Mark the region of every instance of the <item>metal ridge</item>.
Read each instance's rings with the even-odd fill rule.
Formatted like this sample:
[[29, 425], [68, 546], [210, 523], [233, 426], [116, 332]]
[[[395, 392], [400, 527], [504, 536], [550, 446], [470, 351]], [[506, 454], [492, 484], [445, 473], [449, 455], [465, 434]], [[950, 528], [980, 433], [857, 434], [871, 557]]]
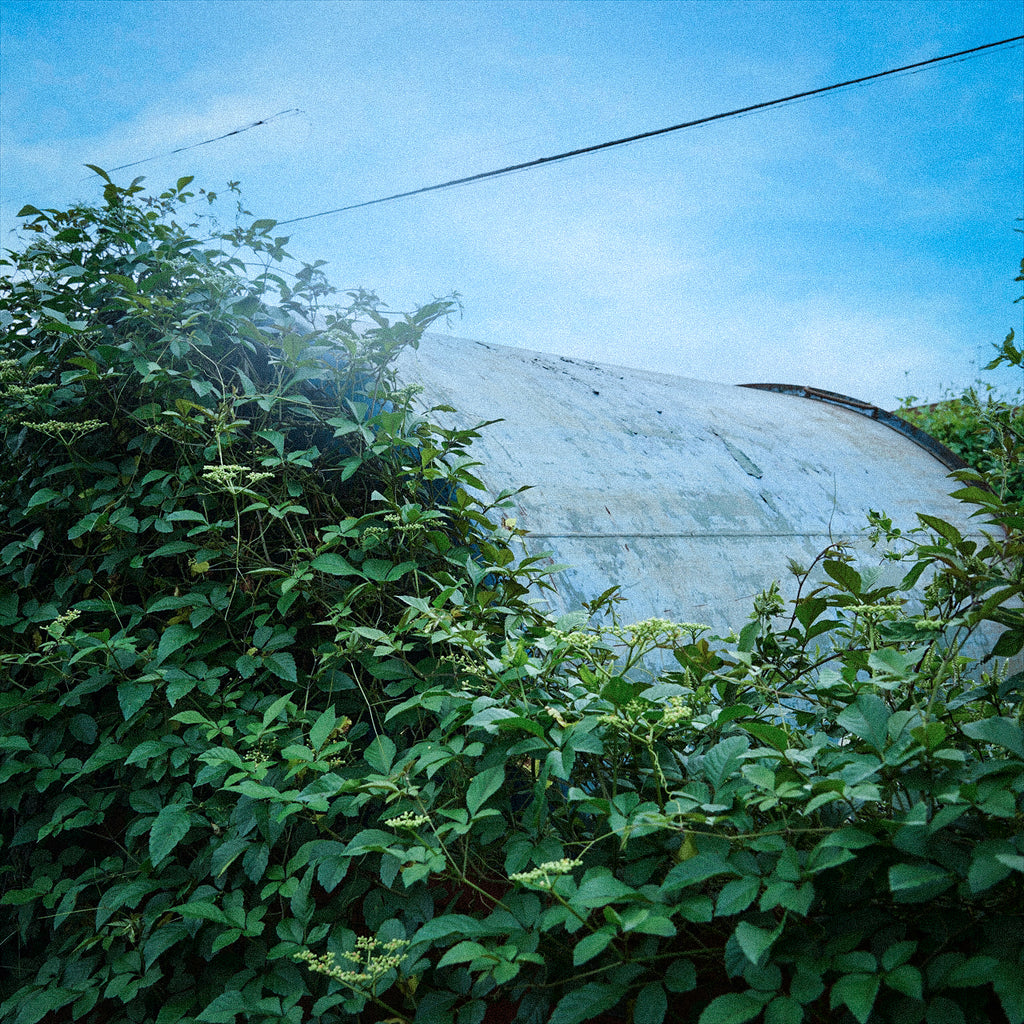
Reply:
[[923, 430], [894, 414], [871, 404], [845, 395], [813, 387], [775, 383], [749, 383], [738, 386], [799, 397], [838, 406], [867, 417], [885, 425], [906, 437], [925, 450], [951, 471], [970, 468], [966, 462], [947, 447]]

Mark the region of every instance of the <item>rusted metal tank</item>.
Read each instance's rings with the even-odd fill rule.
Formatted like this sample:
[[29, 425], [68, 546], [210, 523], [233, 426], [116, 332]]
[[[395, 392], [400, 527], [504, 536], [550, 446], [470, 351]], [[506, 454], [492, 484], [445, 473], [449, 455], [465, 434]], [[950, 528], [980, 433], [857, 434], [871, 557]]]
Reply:
[[754, 597], [776, 579], [791, 597], [795, 582], [787, 569], [788, 559], [806, 566], [828, 545], [842, 540], [874, 566], [882, 561], [864, 536], [868, 510], [884, 512], [904, 531], [917, 525], [918, 510], [946, 519], [966, 533], [978, 532], [968, 519], [970, 509], [949, 496], [951, 455], [925, 435], [915, 438], [899, 431], [872, 407], [824, 391], [812, 396], [782, 385], [739, 387], [588, 362], [439, 335], [427, 335], [417, 351], [403, 353], [398, 367], [401, 380], [424, 388], [418, 400], [427, 407], [446, 403], [459, 411], [447, 415], [449, 425], [470, 426], [493, 419], [473, 448], [479, 476], [493, 494], [529, 484], [532, 488], [514, 498], [511, 514], [528, 533], [524, 543], [530, 554], [548, 552], [552, 562], [571, 566], [556, 575], [552, 610], [564, 613], [617, 584], [628, 601], [622, 613], [632, 620], [654, 616], [705, 624], [720, 632], [741, 628], [750, 613]]

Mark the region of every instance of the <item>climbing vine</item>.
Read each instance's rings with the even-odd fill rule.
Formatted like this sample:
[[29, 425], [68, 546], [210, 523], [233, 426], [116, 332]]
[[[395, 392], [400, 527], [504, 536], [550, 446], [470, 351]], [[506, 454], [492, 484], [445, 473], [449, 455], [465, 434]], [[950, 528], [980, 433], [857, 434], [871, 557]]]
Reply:
[[[899, 536], [881, 512], [873, 527], [906, 574], [895, 586], [836, 546], [823, 553], [789, 606], [771, 588], [736, 634], [719, 638], [699, 623], [631, 622], [613, 592], [557, 621], [540, 610], [545, 578], [540, 562], [514, 558], [515, 533], [473, 476], [473, 429], [440, 428], [394, 380], [392, 357], [452, 306], [446, 299], [396, 318], [368, 291], [335, 296], [316, 266], [294, 270], [273, 222], [257, 221], [214, 236], [181, 220], [202, 196], [187, 178], [157, 195], [104, 179], [102, 203], [63, 210], [23, 209], [25, 244], [7, 255], [0, 285], [0, 751], [0, 1017], [15, 1022], [414, 1022], [418, 1024], [740, 1022], [1024, 1022], [1024, 737], [1020, 671], [1023, 512], [1018, 497], [965, 470], [957, 494], [978, 512], [978, 536], [923, 514], [920, 532]], [[967, 660], [962, 643], [983, 625], [1002, 631], [979, 664]]]

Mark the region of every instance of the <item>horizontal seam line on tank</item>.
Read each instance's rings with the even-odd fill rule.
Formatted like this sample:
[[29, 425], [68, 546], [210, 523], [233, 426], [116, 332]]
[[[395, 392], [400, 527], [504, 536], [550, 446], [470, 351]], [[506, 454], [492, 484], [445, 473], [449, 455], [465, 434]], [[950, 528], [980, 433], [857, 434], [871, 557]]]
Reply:
[[856, 537], [860, 534], [828, 532], [814, 533], [766, 533], [762, 532], [750, 533], [580, 533], [539, 533], [527, 530], [524, 539], [618, 539], [622, 538], [649, 539], [661, 539], [684, 538], [688, 539], [711, 538], [741, 539], [752, 538], [790, 538], [805, 537], [842, 539]]

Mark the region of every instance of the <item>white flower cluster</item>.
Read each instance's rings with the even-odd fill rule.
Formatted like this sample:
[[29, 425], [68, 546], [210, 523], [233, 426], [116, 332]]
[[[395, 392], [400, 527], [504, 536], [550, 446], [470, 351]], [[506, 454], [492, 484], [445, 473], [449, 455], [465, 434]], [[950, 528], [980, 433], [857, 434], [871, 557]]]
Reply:
[[25, 426], [51, 437], [57, 437], [66, 441], [74, 439], [104, 426], [103, 422], [98, 420], [88, 420], [77, 422], [69, 422], [57, 420], [52, 420], [39, 423], [26, 422]]
[[24, 372], [19, 361], [12, 359], [0, 360], [0, 381], [4, 382], [24, 379]]
[[425, 815], [416, 815], [411, 812], [405, 812], [397, 816], [383, 821], [385, 825], [396, 830], [403, 829], [414, 830], [429, 822], [429, 816]]
[[563, 859], [543, 863], [537, 867], [528, 871], [515, 873], [509, 876], [510, 881], [524, 885], [537, 884], [542, 884], [550, 878], [568, 874], [575, 868], [582, 865], [582, 861], [578, 859]]
[[884, 616], [890, 616], [900, 611], [903, 607], [902, 603], [882, 603], [849, 605], [845, 607], [845, 610], [858, 614], [881, 617]]
[[312, 972], [323, 974], [353, 989], [371, 989], [376, 982], [389, 971], [399, 967], [404, 957], [404, 950], [410, 943], [403, 939], [393, 939], [383, 943], [373, 937], [357, 937], [355, 951], [343, 952], [342, 956], [356, 965], [356, 970], [346, 970], [335, 963], [335, 954], [331, 951], [319, 956], [306, 949], [293, 955], [296, 960], [304, 961]]
[[51, 637], [55, 639], [61, 638], [66, 632], [68, 628], [80, 617], [81, 613], [79, 610], [71, 609], [57, 616], [46, 628]]
[[616, 625], [607, 628], [608, 633], [633, 647], [652, 645], [661, 646], [678, 644], [684, 640], [692, 640], [696, 635], [711, 628], [700, 623], [677, 623], [655, 617], [643, 620], [622, 626]]
[[689, 722], [693, 716], [693, 708], [686, 704], [681, 696], [673, 696], [668, 698], [662, 715], [661, 724], [667, 728], [673, 728]]
[[273, 477], [273, 473], [256, 471], [246, 466], [233, 464], [204, 465], [202, 476], [209, 483], [232, 494], [240, 493], [257, 483]]

